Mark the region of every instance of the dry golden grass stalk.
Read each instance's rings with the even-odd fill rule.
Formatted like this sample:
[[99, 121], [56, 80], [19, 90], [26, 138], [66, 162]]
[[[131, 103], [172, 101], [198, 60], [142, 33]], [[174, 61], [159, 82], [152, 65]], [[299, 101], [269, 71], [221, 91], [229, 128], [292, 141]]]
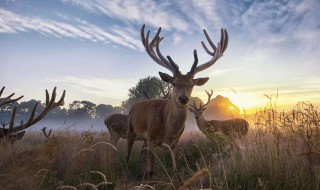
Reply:
[[77, 190], [77, 188], [73, 186], [61, 186], [56, 189], [68, 189]]
[[208, 168], [205, 168], [201, 169], [202, 170], [195, 172], [197, 173], [194, 173], [192, 177], [186, 180], [184, 184], [178, 188], [178, 190], [182, 190], [186, 189], [186, 187], [193, 185], [200, 180], [200, 177], [201, 179], [204, 175], [209, 174], [209, 172]]
[[95, 190], [99, 190], [97, 188], [94, 184], [88, 183], [83, 183], [77, 186], [80, 187], [87, 186]]
[[117, 148], [113, 145], [111, 143], [105, 142], [99, 142], [95, 144], [90, 147], [89, 149], [92, 149], [96, 146], [102, 144], [107, 145], [114, 149], [116, 152], [117, 150]]
[[146, 184], [140, 184], [139, 186], [135, 186], [131, 189], [134, 190], [139, 190], [150, 189], [155, 190], [154, 187], [151, 186]]

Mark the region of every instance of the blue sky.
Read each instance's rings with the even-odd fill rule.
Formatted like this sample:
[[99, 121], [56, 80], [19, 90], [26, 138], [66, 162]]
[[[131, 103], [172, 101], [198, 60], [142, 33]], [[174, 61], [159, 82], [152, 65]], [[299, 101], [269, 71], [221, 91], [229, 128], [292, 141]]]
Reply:
[[210, 59], [201, 46], [201, 41], [206, 41], [201, 29], [206, 28], [215, 44], [220, 38], [220, 28], [227, 28], [230, 38], [229, 45], [223, 57], [214, 65], [205, 71], [198, 73], [196, 77], [210, 77], [209, 82], [203, 86], [194, 88], [193, 95], [205, 100], [206, 96], [204, 90], [213, 89], [215, 95], [219, 94], [227, 97], [238, 106], [247, 110], [253, 109], [257, 106], [265, 106], [268, 101], [264, 94], [275, 96], [279, 91], [278, 106], [292, 107], [299, 101], [310, 101], [320, 106], [320, 69], [319, 65], [320, 45], [320, 4], [319, 0], [285, 1], [217, 0], [213, 1], [201, 0], [178, 1], [134, 0], [123, 1], [107, 0], [3, 0], [0, 3], [0, 66], [1, 86], [6, 86], [6, 94], [14, 92], [18, 95], [25, 95], [24, 100], [35, 99], [44, 100], [44, 89], [52, 90], [55, 85], [61, 95], [63, 89], [67, 90], [66, 105], [75, 100], [88, 100], [95, 103], [118, 105], [127, 98], [128, 89], [136, 84], [139, 79], [149, 76], [157, 76], [159, 71], [171, 73], [158, 65], [145, 53], [140, 38], [140, 27], [146, 23], [146, 28], [151, 30], [152, 37], [160, 25], [163, 29], [161, 35], [165, 38], [161, 44], [161, 50], [166, 55], [170, 55], [184, 73], [189, 71], [193, 62], [193, 48], [198, 50], [199, 63], [204, 63]]

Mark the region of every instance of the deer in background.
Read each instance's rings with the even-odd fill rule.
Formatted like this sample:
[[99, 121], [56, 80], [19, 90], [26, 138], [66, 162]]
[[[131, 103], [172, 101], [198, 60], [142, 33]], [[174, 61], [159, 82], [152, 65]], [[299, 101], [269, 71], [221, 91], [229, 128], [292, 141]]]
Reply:
[[[153, 99], [143, 100], [135, 103], [132, 107], [129, 114], [127, 141], [126, 168], [128, 172], [128, 163], [135, 138], [138, 138], [144, 141], [143, 149], [141, 153], [142, 163], [145, 163], [143, 179], [149, 180], [153, 173], [154, 151], [157, 146], [159, 146], [172, 149], [175, 153], [179, 139], [185, 127], [185, 123], [187, 115], [189, 100], [194, 86], [202, 86], [208, 81], [209, 77], [194, 79], [195, 75], [211, 66], [222, 56], [228, 45], [228, 34], [226, 30], [221, 29], [221, 36], [220, 41], [216, 47], [205, 30], [203, 30], [206, 38], [214, 51], [210, 51], [202, 41], [202, 45], [205, 50], [212, 58], [207, 62], [201, 65], [197, 66], [198, 62], [197, 52], [194, 49], [194, 62], [190, 70], [187, 74], [182, 74], [179, 69], [179, 66], [172, 60], [170, 56], [164, 57], [160, 50], [159, 45], [163, 38], [159, 36], [161, 30], [161, 26], [158, 30], [155, 36], [151, 42], [149, 40], [150, 31], [147, 32], [146, 37], [144, 32], [145, 26], [144, 24], [141, 29], [141, 39], [147, 53], [156, 63], [172, 72], [173, 76], [160, 72], [159, 73], [162, 80], [171, 84], [172, 86], [172, 90], [170, 99]], [[182, 179], [176, 167], [176, 157], [174, 154], [173, 165], [174, 171], [178, 176], [181, 183]]]
[[[38, 102], [35, 104], [31, 112], [31, 114], [29, 118], [25, 123], [21, 122], [19, 126], [15, 126], [15, 119], [17, 107], [14, 108], [12, 112], [10, 121], [9, 122], [9, 128], [0, 128], [0, 139], [5, 138], [11, 143], [22, 138], [24, 136], [25, 132], [24, 130], [28, 128], [41, 120], [52, 110], [57, 107], [64, 105], [65, 89], [59, 101], [55, 103], [56, 95], [56, 87], [55, 87], [50, 98], [48, 91], [46, 89], [46, 101], [44, 110], [36, 117], [35, 117], [37, 105], [38, 105]], [[1, 96], [5, 88], [4, 86], [0, 91], [0, 104], [0, 108], [6, 105], [17, 101], [24, 97], [23, 96], [13, 99], [10, 98], [15, 95], [13, 93], [5, 98], [1, 98]], [[3, 124], [5, 124], [5, 121], [3, 121]]]
[[[120, 138], [126, 139], [127, 135], [127, 125], [129, 116], [124, 114], [117, 113], [109, 116], [104, 120], [104, 123], [107, 127], [109, 131], [110, 135], [110, 140], [111, 144], [116, 145]], [[154, 83], [158, 86], [162, 94], [162, 98], [167, 100], [170, 96], [170, 92], [171, 88], [169, 85], [166, 89], [162, 83], [156, 83], [158, 82]], [[148, 91], [141, 89], [137, 89], [140, 94], [146, 96], [144, 97], [151, 100], [151, 96], [146, 92]]]
[[191, 104], [189, 110], [190, 111], [194, 114], [198, 128], [203, 133], [208, 137], [213, 134], [217, 132], [221, 132], [225, 135], [246, 135], [248, 131], [249, 124], [246, 120], [239, 118], [231, 119], [222, 121], [216, 120], [212, 120], [208, 121], [204, 119], [203, 113], [210, 101], [213, 93], [212, 89], [210, 94], [207, 90], [206, 92], [208, 97], [208, 99], [207, 103], [203, 105], [200, 102], [199, 109], [196, 105], [194, 101], [192, 106]]

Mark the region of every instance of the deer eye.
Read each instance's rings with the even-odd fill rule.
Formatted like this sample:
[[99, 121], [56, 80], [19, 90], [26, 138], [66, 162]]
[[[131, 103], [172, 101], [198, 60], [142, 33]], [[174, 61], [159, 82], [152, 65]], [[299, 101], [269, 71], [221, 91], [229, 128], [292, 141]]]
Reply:
[[173, 82], [172, 85], [173, 86], [177, 85]]

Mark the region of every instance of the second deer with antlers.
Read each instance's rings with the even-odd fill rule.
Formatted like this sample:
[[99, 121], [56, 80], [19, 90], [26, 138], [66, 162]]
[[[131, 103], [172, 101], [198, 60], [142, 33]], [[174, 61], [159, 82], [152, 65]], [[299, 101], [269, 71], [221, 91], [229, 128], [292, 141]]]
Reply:
[[210, 93], [206, 91], [206, 92], [208, 96], [208, 100], [206, 104], [202, 105], [200, 104], [199, 108], [196, 106], [195, 101], [192, 106], [191, 104], [189, 110], [194, 113], [198, 128], [199, 128], [201, 132], [205, 134], [207, 137], [217, 132], [221, 132], [226, 135], [246, 135], [248, 131], [249, 123], [245, 120], [240, 118], [225, 120], [224, 121], [214, 120], [206, 121], [202, 113], [206, 108], [209, 103], [210, 102], [213, 91], [211, 89], [211, 93]]
[[[205, 84], [209, 78], [202, 78], [194, 79], [194, 76], [198, 73], [210, 67], [222, 56], [228, 45], [228, 35], [226, 30], [221, 29], [221, 39], [217, 46], [214, 45], [206, 31], [207, 30], [203, 30], [208, 41], [214, 52], [209, 51], [205, 44], [202, 42], [203, 47], [208, 54], [213, 57], [207, 62], [201, 65], [197, 66], [198, 62], [197, 52], [194, 49], [194, 62], [190, 71], [186, 74], [182, 74], [179, 69], [179, 66], [172, 60], [170, 56], [164, 57], [160, 51], [159, 45], [163, 38], [159, 36], [161, 28], [159, 28], [154, 38], [149, 43], [149, 37], [150, 31], [147, 32], [146, 37], [144, 31], [145, 25], [143, 25], [141, 29], [141, 39], [147, 53], [156, 63], [172, 72], [173, 76], [160, 72], [159, 73], [162, 80], [171, 84], [173, 89], [172, 88], [171, 98], [167, 100], [163, 99], [152, 99], [139, 101], [133, 105], [130, 111], [128, 125], [126, 166], [128, 163], [135, 137], [143, 140], [146, 151], [143, 150], [142, 155], [143, 163], [145, 163], [144, 179], [150, 179], [153, 173], [154, 150], [157, 146], [168, 147], [175, 150], [177, 146], [180, 137], [184, 131], [188, 108], [189, 99], [194, 86], [200, 86]], [[175, 171], [177, 172], [176, 163], [173, 158], [173, 166]], [[178, 180], [182, 181], [180, 175]]]

